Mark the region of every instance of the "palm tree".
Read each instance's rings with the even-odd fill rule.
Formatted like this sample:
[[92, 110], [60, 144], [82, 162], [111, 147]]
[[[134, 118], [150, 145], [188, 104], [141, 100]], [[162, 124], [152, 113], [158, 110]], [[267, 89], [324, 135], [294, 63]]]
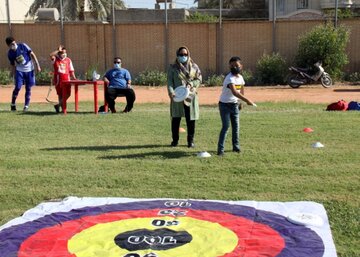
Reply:
[[[106, 20], [112, 12], [112, 0], [63, 0], [63, 16], [64, 20], [72, 21], [77, 20], [84, 20], [84, 12], [87, 8], [91, 12], [93, 17], [97, 20]], [[56, 8], [60, 11], [60, 0], [34, 0], [27, 13], [26, 16], [34, 17], [36, 15], [39, 8]], [[114, 0], [114, 5], [115, 9], [126, 9], [124, 2], [121, 0]]]

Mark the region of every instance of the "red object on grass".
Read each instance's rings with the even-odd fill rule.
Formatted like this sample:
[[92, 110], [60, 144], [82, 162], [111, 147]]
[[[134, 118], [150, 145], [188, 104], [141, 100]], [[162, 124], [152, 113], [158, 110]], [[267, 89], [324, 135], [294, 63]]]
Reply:
[[308, 133], [315, 131], [311, 128], [307, 127], [308, 128], [305, 128], [304, 127], [303, 132]]
[[326, 111], [346, 111], [348, 108], [348, 104], [347, 102], [343, 100], [339, 100], [339, 101], [332, 103], [328, 105]]

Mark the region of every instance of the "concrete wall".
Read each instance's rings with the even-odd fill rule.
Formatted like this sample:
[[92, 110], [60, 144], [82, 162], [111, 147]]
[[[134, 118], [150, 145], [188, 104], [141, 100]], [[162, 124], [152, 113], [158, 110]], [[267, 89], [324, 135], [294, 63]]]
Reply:
[[[115, 17], [116, 23], [129, 23], [129, 21], [142, 23], [147, 22], [161, 22], [165, 21], [165, 9], [145, 9], [133, 8], [135, 9], [119, 10], [115, 10]], [[189, 12], [184, 9], [168, 9], [167, 12], [168, 17], [168, 21], [175, 22], [181, 22], [185, 21], [187, 16], [189, 16]]]
[[[215, 72], [222, 73], [227, 71], [227, 63], [229, 58], [235, 54], [242, 58], [246, 69], [255, 70], [256, 63], [263, 53], [271, 54], [273, 47], [272, 30], [273, 22], [265, 21], [256, 21], [236, 22], [224, 21], [220, 30], [219, 24], [195, 23], [169, 23], [167, 31], [164, 24], [158, 23], [128, 24], [116, 24], [116, 45], [117, 53], [113, 53], [113, 28], [111, 24], [82, 24], [78, 23], [70, 24], [66, 23], [64, 27], [65, 33], [65, 44], [74, 63], [77, 74], [84, 74], [89, 66], [96, 64], [100, 73], [113, 66], [113, 55], [120, 55], [123, 59], [124, 67], [128, 68], [134, 76], [146, 69], [156, 69], [166, 71], [168, 64], [174, 62], [176, 49], [183, 45], [188, 46], [195, 62], [199, 64], [205, 78], [209, 74]], [[14, 36], [18, 42], [24, 41], [30, 45], [44, 68], [51, 68], [49, 53], [58, 47], [61, 38], [60, 27], [58, 23], [39, 23], [35, 24], [13, 24], [12, 28]], [[297, 51], [298, 37], [324, 21], [279, 21], [276, 25], [276, 49], [290, 64]], [[347, 51], [351, 63], [344, 68], [346, 72], [360, 71], [360, 24], [358, 19], [339, 22], [351, 28], [351, 39]], [[8, 33], [7, 24], [0, 24], [0, 37], [3, 41], [0, 45], [0, 69], [9, 67], [7, 56], [8, 49], [4, 41]]]

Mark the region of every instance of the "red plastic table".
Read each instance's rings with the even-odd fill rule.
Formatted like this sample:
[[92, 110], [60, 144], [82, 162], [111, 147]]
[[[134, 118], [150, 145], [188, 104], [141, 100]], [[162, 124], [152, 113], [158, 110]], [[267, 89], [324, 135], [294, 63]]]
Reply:
[[[78, 86], [81, 85], [93, 85], [94, 91], [94, 111], [96, 115], [98, 112], [98, 85], [103, 85], [104, 87], [104, 93], [106, 92], [107, 88], [107, 84], [103, 81], [97, 81], [77, 80], [71, 80], [69, 81], [62, 81], [61, 84], [63, 95], [66, 95], [66, 88], [73, 86], [74, 86], [75, 92], [75, 112], [78, 112]], [[62, 109], [64, 114], [66, 115], [67, 113], [67, 99], [63, 97], [62, 105]], [[107, 103], [104, 94], [104, 102], [105, 110], [107, 113]]]

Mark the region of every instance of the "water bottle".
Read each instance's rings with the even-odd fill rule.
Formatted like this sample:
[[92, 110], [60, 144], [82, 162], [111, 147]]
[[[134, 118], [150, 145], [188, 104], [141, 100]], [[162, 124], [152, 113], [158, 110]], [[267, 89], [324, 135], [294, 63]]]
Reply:
[[94, 70], [92, 74], [92, 80], [95, 81], [99, 79], [100, 78], [100, 74], [97, 74], [96, 70]]

